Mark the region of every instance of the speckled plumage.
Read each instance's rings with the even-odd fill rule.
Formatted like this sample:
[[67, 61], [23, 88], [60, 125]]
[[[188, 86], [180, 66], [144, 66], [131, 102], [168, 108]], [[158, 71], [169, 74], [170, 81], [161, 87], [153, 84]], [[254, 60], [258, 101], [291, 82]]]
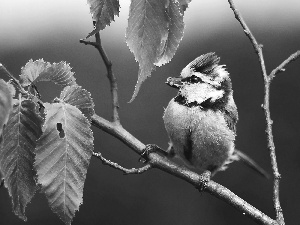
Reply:
[[222, 112], [209, 109], [204, 111], [199, 107], [196, 106], [192, 107], [188, 107], [178, 104], [173, 98], [169, 103], [165, 111], [164, 118], [166, 129], [175, 152], [178, 156], [184, 160], [187, 165], [197, 168], [201, 171], [209, 170], [214, 173], [218, 170], [224, 170], [227, 164], [236, 158], [234, 154], [234, 148], [235, 132], [229, 128], [225, 118]]
[[187, 65], [183, 70], [179, 79], [173, 81], [171, 77], [168, 80], [170, 86], [179, 88], [178, 95], [170, 101], [165, 111], [163, 118], [168, 135], [170, 139], [170, 148], [174, 151], [175, 155], [182, 159], [187, 165], [196, 169], [201, 172], [208, 170], [214, 173], [227, 168], [227, 164], [239, 158], [234, 152], [235, 147], [234, 144], [236, 133], [235, 125], [238, 119], [237, 109], [232, 96], [231, 82], [229, 75], [222, 66], [218, 65], [219, 59], [214, 53], [208, 53], [197, 58]]

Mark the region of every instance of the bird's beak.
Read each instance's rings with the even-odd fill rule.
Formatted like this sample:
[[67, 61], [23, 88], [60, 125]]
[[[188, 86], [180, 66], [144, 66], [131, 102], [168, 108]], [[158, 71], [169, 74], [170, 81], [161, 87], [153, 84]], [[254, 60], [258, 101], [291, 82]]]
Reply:
[[165, 83], [169, 85], [170, 87], [177, 88], [179, 89], [182, 85], [182, 82], [180, 77], [169, 77]]

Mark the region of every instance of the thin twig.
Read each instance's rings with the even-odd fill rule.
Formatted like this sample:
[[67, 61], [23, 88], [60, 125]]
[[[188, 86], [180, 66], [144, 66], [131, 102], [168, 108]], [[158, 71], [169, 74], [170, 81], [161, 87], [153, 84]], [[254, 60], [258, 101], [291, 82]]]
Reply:
[[112, 98], [113, 118], [113, 122], [117, 124], [117, 125], [121, 125], [118, 111], [119, 109], [118, 90], [116, 78], [112, 70], [112, 63], [110, 59], [108, 57], [101, 43], [100, 33], [99, 32], [95, 34], [95, 36], [96, 42], [92, 42], [81, 39], [79, 43], [84, 43], [85, 45], [89, 45], [93, 46], [97, 49], [100, 54], [105, 65], [107, 70], [107, 76], [109, 80]]
[[[255, 221], [259, 224], [278, 225], [278, 223], [254, 207], [249, 204], [226, 188], [217, 183], [213, 181], [209, 181], [205, 186], [204, 192], [205, 191], [224, 201], [235, 208]], [[158, 154], [154, 152], [150, 152], [148, 156], [149, 161], [148, 162], [153, 168], [157, 168], [168, 173], [178, 177], [192, 184], [197, 188], [203, 187], [201, 176], [196, 173], [191, 171], [187, 168], [179, 165], [171, 161], [166, 157]], [[126, 145], [137, 153], [141, 155], [143, 153], [146, 146], [142, 143], [126, 130], [121, 126], [117, 126], [114, 124], [95, 114], [94, 114], [92, 118], [92, 124], [96, 127], [102, 130], [115, 137], [121, 141]]]
[[18, 88], [21, 93], [26, 95], [28, 94], [20, 83], [19, 80], [14, 77], [14, 75], [13, 75], [8, 71], [4, 65], [0, 63], [0, 67], [5, 73], [8, 77], [12, 79], [12, 80]]
[[145, 172], [152, 168], [153, 167], [149, 164], [146, 164], [146, 165], [140, 168], [134, 168], [128, 169], [121, 166], [120, 165], [105, 158], [104, 158], [100, 152], [96, 153], [94, 151], [93, 156], [94, 156], [101, 160], [103, 163], [111, 167], [119, 170], [123, 172], [125, 175], [130, 174], [140, 174]]
[[82, 39], [80, 39], [79, 42], [85, 44], [86, 45], [90, 45], [98, 49], [98, 46], [96, 42], [89, 41]]
[[285, 67], [290, 63], [300, 57], [300, 50], [298, 50], [298, 51], [292, 54], [277, 67], [270, 73], [269, 78], [272, 80], [275, 76], [277, 74], [280, 72], [281, 72], [285, 71]]
[[232, 0], [228, 0], [230, 7], [234, 13], [235, 17], [241, 25], [244, 31], [244, 32], [249, 39], [252, 44], [253, 47], [258, 56], [262, 72], [264, 79], [267, 77], [267, 74], [265, 66], [264, 59], [262, 51], [263, 45], [259, 44], [247, 25], [239, 12], [235, 6], [235, 5]]
[[43, 103], [37, 96], [33, 95], [25, 90], [23, 86], [20, 84], [19, 80], [14, 77], [14, 75], [13, 75], [8, 71], [4, 65], [0, 63], [0, 67], [5, 73], [10, 79], [11, 77], [12, 82], [15, 84], [22, 95], [29, 96], [33, 101], [37, 103], [44, 108]]
[[276, 221], [281, 225], [285, 225], [282, 209], [280, 204], [279, 195], [279, 183], [281, 176], [279, 172], [276, 158], [275, 147], [272, 130], [272, 126], [273, 122], [271, 119], [269, 102], [270, 96], [270, 87], [271, 81], [275, 74], [291, 61], [296, 58], [287, 59], [287, 61], [280, 65], [278, 70], [275, 69], [274, 74], [267, 75], [266, 68], [262, 51], [262, 45], [258, 44], [258, 43], [243, 19], [241, 15], [236, 8], [232, 0], [228, 0], [231, 9], [233, 10], [235, 17], [239, 22], [244, 30], [245, 33], [250, 40], [258, 56], [264, 81], [264, 102], [263, 107], [265, 115], [266, 121], [266, 131], [268, 143], [268, 147], [270, 154], [272, 169], [274, 177], [273, 196], [273, 201], [274, 207], [276, 214]]

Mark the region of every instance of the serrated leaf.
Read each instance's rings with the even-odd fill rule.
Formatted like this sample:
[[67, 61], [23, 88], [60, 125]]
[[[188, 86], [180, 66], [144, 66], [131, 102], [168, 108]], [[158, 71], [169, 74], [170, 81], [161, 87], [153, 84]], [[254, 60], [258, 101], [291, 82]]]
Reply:
[[87, 0], [87, 2], [90, 7], [90, 12], [92, 15], [93, 20], [96, 22], [95, 25], [94, 29], [91, 33], [90, 32], [86, 38], [88, 38], [95, 34], [101, 30], [103, 30], [106, 26], [110, 25], [111, 21], [114, 21], [114, 15], [119, 16], [119, 10], [120, 6], [119, 4], [119, 0]]
[[181, 12], [180, 4], [175, 0], [170, 0], [169, 3], [166, 13], [168, 18], [169, 25], [168, 30], [168, 37], [165, 43], [164, 49], [160, 57], [158, 62], [155, 63], [156, 66], [160, 66], [169, 62], [173, 57], [179, 45], [179, 44], [183, 37], [184, 25], [183, 19], [183, 15]]
[[24, 100], [21, 102], [16, 100], [10, 118], [3, 132], [3, 142], [0, 151], [0, 168], [5, 180], [5, 184], [12, 199], [14, 213], [20, 218], [26, 221], [25, 210], [26, 206], [30, 202], [36, 191], [35, 174], [33, 169], [34, 157], [34, 152], [36, 141], [42, 133], [41, 126], [42, 128], [42, 119], [37, 111], [36, 106], [31, 100]]
[[45, 103], [46, 118], [43, 128], [43, 134], [38, 141], [36, 152], [36, 159], [35, 166], [38, 176], [38, 182], [42, 187], [42, 191], [45, 193], [51, 208], [61, 219], [66, 224], [70, 224], [82, 201], [84, 183], [91, 156], [93, 151], [93, 137], [89, 122], [79, 109], [67, 103], [55, 103], [51, 104]]
[[12, 94], [11, 87], [12, 85], [9, 86], [3, 79], [0, 79], [0, 135], [1, 137], [3, 127], [7, 122], [11, 111], [12, 109]]
[[150, 76], [155, 67], [169, 62], [173, 56], [183, 35], [183, 30], [184, 24], [180, 6], [177, 0], [163, 0], [159, 1], [155, 0], [132, 0], [129, 13], [128, 26], [126, 30], [126, 41], [130, 50], [131, 50], [139, 64], [138, 80], [131, 101], [136, 97], [143, 81]]
[[71, 85], [73, 86], [68, 86], [64, 88], [64, 89], [61, 93], [60, 98], [63, 102], [68, 103], [76, 107], [81, 110], [82, 113], [90, 120], [91, 120], [91, 118], [94, 114], [94, 103], [92, 98], [90, 92], [77, 85]]
[[31, 84], [36, 84], [37, 82], [44, 81], [50, 81], [54, 82], [54, 83], [65, 87], [65, 86], [77, 84], [76, 83], [74, 75], [75, 74], [71, 71], [71, 67], [65, 62], [54, 63], [52, 64], [41, 59], [34, 61], [32, 59], [28, 61], [24, 67], [22, 67], [21, 72], [20, 78], [23, 86], [27, 86]]

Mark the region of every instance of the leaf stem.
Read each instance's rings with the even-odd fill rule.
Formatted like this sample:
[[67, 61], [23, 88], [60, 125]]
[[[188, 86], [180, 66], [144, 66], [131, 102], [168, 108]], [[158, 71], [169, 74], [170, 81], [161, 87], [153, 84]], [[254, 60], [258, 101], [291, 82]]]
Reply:
[[104, 164], [108, 165], [113, 168], [117, 169], [123, 172], [125, 175], [130, 174], [140, 174], [145, 172], [152, 168], [151, 165], [152, 164], [147, 164], [144, 166], [140, 168], [134, 168], [128, 169], [121, 166], [120, 165], [105, 158], [104, 158], [100, 152], [96, 153], [94, 151], [93, 156], [94, 156], [101, 160], [103, 163]]
[[25, 92], [25, 90], [20, 83], [19, 80], [14, 77], [14, 75], [13, 75], [8, 71], [4, 65], [0, 63], [0, 67], [5, 73], [8, 77], [12, 79], [12, 80], [18, 88], [21, 93], [25, 95], [27, 95], [28, 94], [26, 90]]

